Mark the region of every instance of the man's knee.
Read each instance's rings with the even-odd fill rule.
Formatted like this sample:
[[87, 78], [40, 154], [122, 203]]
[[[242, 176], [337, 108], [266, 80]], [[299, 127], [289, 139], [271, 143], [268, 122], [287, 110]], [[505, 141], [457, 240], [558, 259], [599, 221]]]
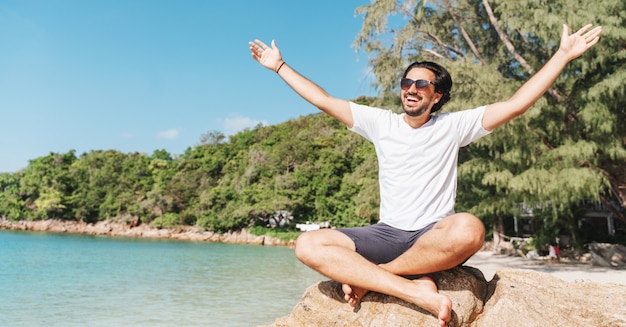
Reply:
[[318, 264], [320, 260], [324, 260], [325, 251], [330, 247], [338, 247], [350, 249], [354, 251], [354, 244], [352, 240], [344, 234], [335, 230], [326, 229], [322, 230], [312, 231], [302, 233], [296, 240], [295, 254], [298, 259], [306, 265], [311, 266]]
[[315, 240], [314, 233], [306, 232], [303, 233], [297, 238], [295, 248], [295, 255], [301, 262], [306, 263], [311, 260], [313, 253], [314, 255]]
[[461, 221], [462, 221], [460, 230], [462, 233], [462, 238], [469, 248], [472, 248], [475, 253], [477, 251], [484, 245], [485, 231], [484, 225], [480, 219], [473, 215], [468, 213], [463, 213]]
[[298, 237], [296, 241], [295, 252], [296, 257], [302, 262], [308, 265], [314, 264], [316, 259], [318, 259], [320, 253], [323, 246], [328, 243], [328, 237], [324, 231], [309, 231], [303, 233]]
[[484, 225], [480, 219], [473, 215], [468, 213], [459, 213], [447, 218], [450, 218], [446, 227], [450, 229], [448, 232], [451, 240], [458, 245], [472, 252], [477, 252], [484, 245], [485, 230]]

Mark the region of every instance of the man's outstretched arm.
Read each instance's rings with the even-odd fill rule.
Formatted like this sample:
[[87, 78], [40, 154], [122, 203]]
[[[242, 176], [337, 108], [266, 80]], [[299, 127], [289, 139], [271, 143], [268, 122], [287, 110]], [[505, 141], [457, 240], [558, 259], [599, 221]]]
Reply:
[[321, 110], [332, 116], [347, 126], [352, 128], [353, 122], [353, 118], [348, 101], [330, 96], [326, 91], [294, 70], [283, 61], [281, 54], [273, 40], [270, 47], [257, 39], [253, 42], [249, 42], [251, 53], [253, 58], [265, 67], [274, 71], [297, 93], [304, 99]]
[[588, 49], [598, 42], [602, 29], [600, 26], [588, 31], [593, 25], [588, 24], [572, 35], [569, 35], [568, 27], [564, 25], [559, 49], [541, 69], [518, 89], [512, 97], [505, 101], [491, 104], [486, 107], [482, 122], [483, 127], [487, 130], [492, 130], [514, 118], [524, 113], [529, 108], [547, 91], [570, 61], [580, 56]]

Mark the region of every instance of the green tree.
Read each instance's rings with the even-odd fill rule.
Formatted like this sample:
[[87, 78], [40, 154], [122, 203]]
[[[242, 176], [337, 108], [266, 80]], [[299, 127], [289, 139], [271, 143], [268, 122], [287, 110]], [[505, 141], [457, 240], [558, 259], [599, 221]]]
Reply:
[[[560, 218], [577, 219], [573, 212], [583, 199], [594, 199], [606, 204], [615, 199], [622, 208], [614, 210], [615, 216], [624, 221], [626, 178], [624, 173], [626, 132], [625, 92], [623, 63], [626, 57], [626, 22], [626, 3], [620, 0], [601, 1], [592, 6], [578, 2], [562, 0], [547, 2], [539, 0], [455, 1], [411, 1], [379, 0], [356, 10], [364, 17], [363, 27], [356, 39], [355, 46], [369, 54], [376, 84], [380, 91], [380, 101], [397, 111], [398, 79], [409, 62], [425, 60], [437, 61], [448, 68], [455, 82], [451, 101], [443, 109], [453, 111], [474, 107], [507, 98], [543, 64], [557, 49], [560, 40], [561, 24], [565, 23], [575, 30], [588, 23], [604, 26], [600, 43], [580, 58], [570, 63], [550, 90], [526, 114], [499, 128], [490, 136], [478, 141], [462, 154], [459, 175], [459, 207], [477, 212], [487, 221], [497, 222], [503, 217], [514, 214], [516, 202], [549, 205], [552, 219], [546, 220], [548, 228], [555, 227]], [[578, 224], [567, 222], [567, 227]]]
[[13, 221], [21, 220], [25, 214], [24, 202], [20, 196], [19, 185], [20, 187], [20, 182], [16, 174], [6, 173], [0, 173], [0, 216]]
[[[47, 156], [42, 157], [31, 160], [26, 168], [18, 173], [20, 185], [19, 187], [20, 195], [27, 210], [24, 212], [26, 217], [30, 219], [48, 219], [47, 213], [54, 213], [55, 218], [68, 219], [71, 214], [64, 209], [67, 207], [66, 200], [66, 196], [72, 193], [76, 186], [75, 182], [71, 177], [69, 173], [69, 168], [76, 160], [75, 151], [73, 150], [65, 154], [51, 153]], [[42, 204], [46, 208], [39, 208]]]
[[49, 187], [43, 187], [40, 191], [39, 197], [34, 201], [36, 208], [36, 212], [37, 218], [48, 219], [46, 218], [57, 219], [57, 213], [62, 212], [66, 207], [63, 203], [63, 195], [57, 190], [53, 188]]
[[154, 182], [152, 178], [152, 171], [150, 167], [151, 159], [145, 155], [137, 153], [127, 154], [112, 150], [104, 151], [99, 150], [84, 154], [69, 169], [71, 175], [78, 185], [71, 195], [70, 201], [74, 219], [91, 223], [101, 220], [127, 215], [136, 216], [144, 212], [140, 205], [141, 201], [152, 188]]

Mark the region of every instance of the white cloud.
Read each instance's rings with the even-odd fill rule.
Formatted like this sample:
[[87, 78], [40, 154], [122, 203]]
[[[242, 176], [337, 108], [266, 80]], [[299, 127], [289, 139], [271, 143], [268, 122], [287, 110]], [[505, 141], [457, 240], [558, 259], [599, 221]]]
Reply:
[[177, 129], [171, 129], [164, 131], [160, 132], [157, 134], [158, 138], [165, 139], [174, 139], [178, 137], [180, 133], [179, 132]]
[[224, 119], [224, 131], [225, 135], [231, 135], [235, 134], [240, 131], [247, 128], [251, 128], [255, 127], [260, 124], [263, 125], [268, 125], [268, 122], [263, 120], [263, 121], [256, 120], [246, 117], [237, 115], [233, 116]]

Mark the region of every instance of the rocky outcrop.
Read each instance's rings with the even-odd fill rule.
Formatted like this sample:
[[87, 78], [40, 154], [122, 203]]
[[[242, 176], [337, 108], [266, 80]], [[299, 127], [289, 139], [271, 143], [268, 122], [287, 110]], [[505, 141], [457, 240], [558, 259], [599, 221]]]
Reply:
[[620, 244], [596, 243], [595, 242], [591, 244], [590, 243], [589, 248], [592, 259], [592, 263], [595, 265], [607, 267], [626, 267], [626, 247]]
[[101, 221], [94, 224], [89, 224], [82, 222], [56, 220], [18, 221], [11, 221], [0, 218], [0, 229], [12, 230], [71, 233], [82, 234], [133, 237], [158, 238], [198, 241], [261, 245], [286, 246], [293, 246], [295, 241], [287, 242], [268, 236], [259, 236], [252, 234], [245, 230], [220, 234], [195, 227], [185, 226], [167, 229], [160, 229], [152, 228], [145, 224], [138, 224], [132, 221]]
[[[487, 282], [479, 270], [471, 267], [460, 267], [431, 275], [437, 283], [441, 294], [448, 296], [453, 304], [453, 312], [450, 326], [490, 327], [495, 326], [529, 326], [626, 326], [626, 286], [614, 284], [602, 284], [590, 282], [573, 283], [563, 281], [549, 274], [527, 270], [499, 270], [491, 281]], [[308, 288], [300, 301], [289, 315], [277, 319], [270, 327], [342, 326], [437, 326], [437, 320], [433, 315], [414, 305], [393, 297], [373, 292], [368, 293], [357, 308], [352, 308], [344, 301], [340, 284], [332, 281], [323, 281]]]

